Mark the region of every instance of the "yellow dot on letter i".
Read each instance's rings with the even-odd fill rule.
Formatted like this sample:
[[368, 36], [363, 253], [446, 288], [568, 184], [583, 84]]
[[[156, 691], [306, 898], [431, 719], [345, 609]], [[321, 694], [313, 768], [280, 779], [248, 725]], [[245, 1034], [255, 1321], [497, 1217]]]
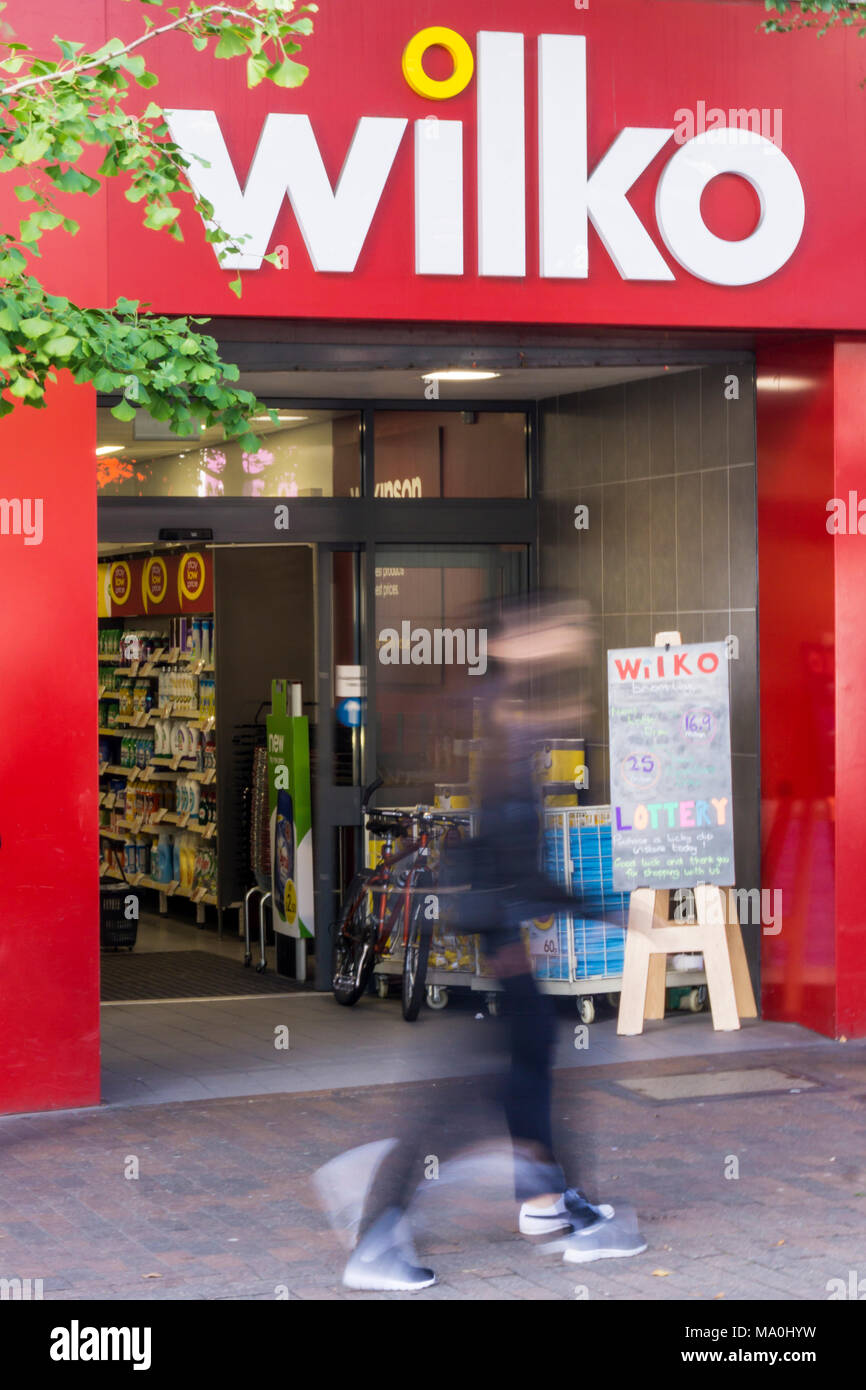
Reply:
[[[440, 26], [431, 26], [417, 33], [408, 43], [402, 56], [402, 70], [408, 85], [420, 96], [434, 100], [444, 100], [460, 94], [468, 85], [472, 78], [474, 70], [474, 59], [472, 51], [465, 39], [454, 30]], [[453, 72], [448, 79], [435, 79], [428, 76], [423, 67], [423, 57], [430, 47], [442, 47], [448, 52], [453, 64]]]

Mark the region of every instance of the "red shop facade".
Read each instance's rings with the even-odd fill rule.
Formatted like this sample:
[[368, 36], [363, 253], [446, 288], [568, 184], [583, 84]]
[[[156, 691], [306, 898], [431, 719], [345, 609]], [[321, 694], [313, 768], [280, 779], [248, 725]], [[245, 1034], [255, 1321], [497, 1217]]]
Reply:
[[[160, 38], [149, 57], [176, 141], [205, 160], [194, 175], [226, 224], [247, 238], [239, 266], [221, 268], [194, 212], [182, 212], [183, 243], [146, 230], [119, 186], [76, 208], [79, 237], [46, 239], [41, 274], [50, 288], [89, 306], [136, 298], [162, 313], [210, 315], [217, 338], [247, 373], [329, 372], [329, 398], [340, 398], [339, 374], [420, 373], [440, 365], [533, 375], [590, 369], [599, 390], [643, 364], [653, 382], [701, 366], [705, 391], [749, 393], [755, 431], [742, 447], [756, 544], [726, 543], [727, 602], [703, 601], [705, 634], [710, 610], [749, 609], [756, 627], [751, 704], [760, 813], [753, 828], [760, 887], [783, 895], [782, 929], [754, 933], [763, 1018], [798, 1022], [834, 1038], [866, 1036], [866, 931], [855, 869], [865, 837], [866, 722], [864, 718], [866, 543], [857, 526], [866, 487], [866, 263], [861, 253], [866, 181], [861, 158], [866, 46], [849, 34], [764, 36], [761, 3], [643, 0], [580, 9], [562, 0], [540, 0], [528, 10], [511, 0], [379, 0], [375, 7], [323, 5], [305, 52], [311, 75], [297, 91], [246, 87], [242, 66], [194, 54], [182, 36]], [[61, 378], [42, 412], [19, 408], [0, 423], [0, 494], [40, 505], [39, 539], [3, 529], [0, 562], [4, 587], [0, 855], [0, 993], [5, 1042], [0, 1113], [89, 1105], [100, 1101], [95, 589], [97, 397]], [[611, 481], [592, 472], [587, 409], [554, 460], [554, 433], [569, 428], [568, 390], [551, 386], [539, 408], [539, 552], [588, 490]], [[75, 36], [93, 49], [110, 34], [134, 36], [136, 20], [121, 0], [86, 0], [75, 9]], [[55, 0], [6, 11], [25, 39], [40, 43], [69, 28]], [[626, 431], [624, 510], [644, 504], [628, 451], [643, 398], [636, 394]], [[651, 448], [644, 502], [651, 511], [669, 469]], [[407, 517], [416, 499], [398, 488], [380, 500], [392, 517]], [[685, 459], [691, 436], [674, 410], [670, 447]], [[730, 596], [748, 566], [754, 598], [739, 604]], [[719, 428], [734, 449], [734, 428], [721, 411]], [[423, 540], [425, 506], [411, 523]], [[725, 507], [738, 483], [725, 474]], [[241, 268], [242, 298], [228, 287]], [[516, 399], [545, 395], [515, 386]]]

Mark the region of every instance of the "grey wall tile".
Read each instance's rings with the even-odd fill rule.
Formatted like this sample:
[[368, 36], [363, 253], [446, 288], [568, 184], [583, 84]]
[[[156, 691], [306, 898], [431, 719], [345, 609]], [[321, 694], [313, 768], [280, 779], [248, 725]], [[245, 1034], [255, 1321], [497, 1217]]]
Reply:
[[602, 444], [603, 466], [603, 477], [605, 482], [615, 482], [625, 480], [626, 474], [626, 385], [619, 385], [591, 393], [597, 402], [600, 415], [604, 422]]
[[650, 482], [646, 480], [632, 481], [625, 487], [626, 501], [626, 529], [624, 559], [626, 575], [626, 610], [630, 612], [648, 613], [652, 608], [650, 554]]
[[650, 471], [653, 476], [673, 473], [675, 469], [675, 419], [676, 413], [675, 376], [662, 376], [651, 379], [649, 396], [650, 442]]
[[706, 472], [701, 475], [702, 493], [702, 553], [703, 607], [711, 609], [728, 608], [730, 604], [729, 571], [729, 537], [728, 470]]
[[729, 472], [731, 604], [735, 608], [753, 608], [757, 601], [757, 528], [756, 505], [756, 471], [754, 467], [732, 467]]
[[726, 467], [728, 462], [728, 403], [725, 397], [725, 379], [727, 372], [724, 367], [715, 366], [702, 369], [700, 374], [701, 386], [701, 467], [706, 469]]
[[676, 531], [675, 518], [676, 496], [676, 478], [670, 477], [651, 480], [650, 486], [650, 507], [649, 511], [651, 582], [651, 608], [673, 609], [676, 605]]
[[599, 614], [602, 609], [603, 592], [602, 587], [603, 571], [602, 556], [603, 510], [602, 502], [603, 490], [599, 485], [582, 489], [579, 500], [589, 508], [589, 524], [587, 530], [577, 531], [573, 529], [573, 511], [572, 516], [572, 542], [579, 559], [579, 596], [589, 603], [594, 614]]
[[753, 610], [748, 612], [733, 612], [730, 618], [730, 634], [737, 638], [736, 657], [730, 661], [731, 680], [732, 751], [737, 754], [757, 755], [759, 722], [757, 658], [757, 629], [756, 614]]
[[594, 484], [603, 481], [604, 414], [597, 399], [599, 392], [583, 392], [563, 399], [563, 404], [567, 403], [574, 420], [579, 442], [577, 446], [578, 461], [577, 478], [581, 485]]
[[700, 390], [700, 371], [677, 373], [674, 378], [675, 428], [675, 468], [678, 473], [692, 471], [700, 468], [701, 450]]
[[692, 644], [703, 641], [703, 612], [685, 612], [681, 610], [677, 615], [674, 627], [680, 631], [683, 644]]
[[703, 607], [701, 516], [701, 474], [688, 474], [677, 477], [675, 498], [676, 530], [676, 576], [677, 588], [676, 609], [697, 609]]
[[752, 367], [741, 364], [729, 368], [729, 373], [737, 376], [739, 380], [739, 399], [728, 401], [728, 461], [731, 466], [748, 462], [754, 462], [756, 458], [756, 445], [754, 395], [754, 372]]
[[624, 612], [626, 607], [626, 568], [625, 563], [626, 531], [626, 484], [606, 484], [603, 488], [602, 540], [603, 560], [603, 612]]
[[650, 475], [650, 403], [651, 389], [655, 383], [653, 379], [645, 379], [627, 383], [625, 390], [626, 477], [631, 478], [644, 478]]
[[626, 619], [627, 647], [640, 647], [653, 645], [654, 631], [652, 616], [648, 613], [628, 613]]

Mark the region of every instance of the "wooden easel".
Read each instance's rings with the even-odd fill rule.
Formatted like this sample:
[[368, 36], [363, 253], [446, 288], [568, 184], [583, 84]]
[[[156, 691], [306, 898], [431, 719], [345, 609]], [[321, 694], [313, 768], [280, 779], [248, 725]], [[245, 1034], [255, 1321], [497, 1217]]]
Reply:
[[[637, 1035], [643, 1032], [644, 1019], [664, 1018], [668, 953], [699, 953], [703, 955], [714, 1029], [726, 1031], [740, 1028], [741, 1017], [757, 1017], [757, 1010], [731, 887], [700, 884], [695, 887], [696, 923], [671, 922], [669, 911], [669, 891], [640, 888], [631, 892], [617, 1032], [621, 1035]], [[656, 633], [655, 646], [681, 645], [680, 633]]]

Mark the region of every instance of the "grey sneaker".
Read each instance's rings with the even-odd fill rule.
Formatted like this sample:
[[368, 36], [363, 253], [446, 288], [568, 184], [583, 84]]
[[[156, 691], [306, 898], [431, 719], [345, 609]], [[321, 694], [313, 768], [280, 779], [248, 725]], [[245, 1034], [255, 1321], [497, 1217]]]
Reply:
[[583, 1263], [605, 1258], [620, 1258], [638, 1254], [647, 1249], [647, 1243], [638, 1231], [636, 1215], [633, 1208], [621, 1205], [608, 1217], [602, 1216], [592, 1224], [574, 1231], [562, 1240], [552, 1244], [557, 1248], [562, 1248], [564, 1262]]
[[601, 1218], [612, 1218], [615, 1210], [610, 1204], [592, 1205], [579, 1189], [567, 1189], [551, 1207], [543, 1210], [524, 1202], [519, 1211], [519, 1232], [526, 1236], [550, 1235], [562, 1230], [571, 1231], [580, 1229], [593, 1224]]
[[431, 1269], [419, 1266], [406, 1217], [397, 1208], [388, 1208], [359, 1242], [348, 1261], [342, 1277], [343, 1286], [358, 1291], [401, 1292], [417, 1292], [437, 1283], [435, 1272]]
[[349, 1250], [355, 1245], [365, 1202], [380, 1164], [397, 1143], [395, 1138], [369, 1143], [341, 1153], [313, 1173], [312, 1181], [320, 1204], [331, 1226]]

